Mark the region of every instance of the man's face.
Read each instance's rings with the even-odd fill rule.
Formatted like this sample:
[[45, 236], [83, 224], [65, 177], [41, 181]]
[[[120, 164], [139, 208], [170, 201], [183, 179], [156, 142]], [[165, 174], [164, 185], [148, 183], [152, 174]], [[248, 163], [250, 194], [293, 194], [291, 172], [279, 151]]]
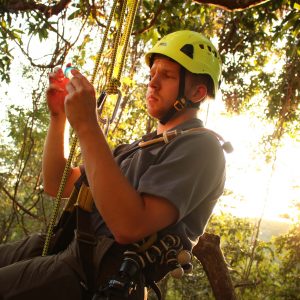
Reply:
[[150, 71], [151, 80], [148, 85], [146, 97], [146, 101], [148, 113], [153, 117], [157, 119], [161, 119], [168, 111], [172, 106], [176, 100], [178, 94], [180, 73], [180, 65], [166, 58], [162, 57], [156, 57]]

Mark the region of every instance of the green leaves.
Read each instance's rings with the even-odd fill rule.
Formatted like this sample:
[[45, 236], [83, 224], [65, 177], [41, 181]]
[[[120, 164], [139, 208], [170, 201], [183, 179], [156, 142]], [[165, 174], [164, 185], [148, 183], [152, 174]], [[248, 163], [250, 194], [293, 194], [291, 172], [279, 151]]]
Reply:
[[21, 37], [23, 31], [19, 29], [11, 28], [10, 27], [10, 19], [6, 20], [3, 17], [0, 23], [0, 72], [1, 80], [7, 82], [9, 82], [10, 78], [9, 74], [10, 68], [12, 61], [14, 58], [12, 54], [12, 46], [9, 41], [12, 39], [16, 40], [18, 43], [22, 44]]

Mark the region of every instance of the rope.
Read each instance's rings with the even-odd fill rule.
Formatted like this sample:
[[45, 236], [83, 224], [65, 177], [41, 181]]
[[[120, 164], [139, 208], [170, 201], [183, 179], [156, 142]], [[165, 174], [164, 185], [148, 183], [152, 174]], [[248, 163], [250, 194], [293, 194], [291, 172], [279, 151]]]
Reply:
[[70, 149], [70, 151], [63, 174], [61, 180], [59, 188], [54, 204], [54, 208], [50, 221], [42, 253], [42, 256], [46, 256], [48, 253], [49, 248], [51, 239], [53, 234], [53, 232], [58, 214], [63, 193], [68, 176], [71, 166], [72, 159], [73, 159], [76, 148], [77, 142], [77, 138], [75, 135], [72, 145]]
[[91, 81], [92, 85], [93, 84], [96, 77], [100, 62], [100, 60], [102, 56], [107, 39], [108, 33], [111, 26], [112, 20], [115, 13], [118, 0], [115, 0], [113, 4], [109, 18], [107, 24], [105, 31], [103, 36], [101, 45], [96, 57], [96, 60], [92, 76]]
[[106, 88], [106, 92], [109, 94], [116, 94], [119, 86], [121, 85], [118, 78], [113, 78], [114, 66], [116, 65], [116, 61], [118, 52], [118, 48], [120, 44], [121, 38], [122, 28], [125, 16], [127, 1], [125, 0], [122, 3], [122, 5], [119, 20], [119, 26], [116, 34], [114, 40], [113, 49], [112, 53], [111, 66], [108, 75], [108, 84]]
[[[118, 88], [120, 87], [120, 79], [125, 58], [126, 50], [128, 46], [129, 37], [131, 33], [139, 1], [140, 0], [133, 0], [130, 12], [129, 13], [129, 20], [130, 21], [126, 22], [125, 37], [124, 36], [125, 42], [123, 48], [122, 62], [118, 70], [118, 75], [117, 79], [112, 78], [112, 76], [116, 60], [117, 54], [117, 50], [121, 35], [122, 26], [124, 21], [127, 2], [128, 1], [124, 0], [122, 4], [121, 13], [119, 20], [119, 27], [118, 34], [115, 40], [113, 55], [109, 77], [109, 81], [111, 85], [109, 92], [111, 93], [118, 92]], [[53, 213], [50, 220], [46, 237], [42, 253], [42, 256], [46, 256], [48, 254], [50, 243], [53, 233], [60, 206], [61, 201], [63, 193], [67, 180], [71, 167], [71, 165], [75, 152], [77, 146], [78, 138], [74, 136], [70, 151], [64, 170], [61, 180], [56, 198], [54, 204], [54, 208]], [[116, 10], [117, 5], [119, 1], [115, 0], [114, 1], [105, 31], [103, 37], [101, 45], [96, 57], [96, 61], [91, 79], [91, 84], [94, 84], [100, 62], [107, 39], [108, 33], [111, 26], [112, 20]]]
[[120, 62], [121, 62], [119, 69], [118, 67], [117, 79], [120, 80], [121, 76], [121, 72], [124, 66], [125, 62], [126, 53], [128, 48], [129, 40], [133, 27], [134, 20], [136, 15], [138, 6], [139, 0], [135, 0], [132, 5], [130, 11], [129, 10], [128, 20], [126, 23], [127, 26], [125, 27], [124, 34], [124, 43], [123, 50]]
[[[108, 83], [106, 89], [107, 94], [117, 94], [119, 88], [121, 84], [120, 80], [123, 68], [125, 64], [127, 51], [130, 37], [133, 27], [134, 21], [137, 11], [139, 0], [133, 0], [129, 8], [128, 17], [127, 15], [123, 36], [122, 31], [123, 21], [125, 14], [127, 1], [124, 0], [120, 15], [119, 26], [117, 33], [115, 36], [113, 49], [112, 60], [112, 66], [109, 71], [108, 79]], [[121, 58], [117, 61], [118, 56]], [[115, 64], [118, 67], [114, 68]]]

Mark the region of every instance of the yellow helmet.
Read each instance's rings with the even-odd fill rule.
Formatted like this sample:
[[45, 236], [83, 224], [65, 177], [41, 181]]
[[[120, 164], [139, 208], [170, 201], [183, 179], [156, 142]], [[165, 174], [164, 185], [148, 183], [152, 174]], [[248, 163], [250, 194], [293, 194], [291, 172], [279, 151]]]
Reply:
[[172, 59], [192, 73], [199, 74], [208, 74], [212, 78], [214, 85], [214, 96], [218, 91], [221, 74], [221, 68], [222, 64], [220, 56], [218, 52], [210, 40], [200, 33], [193, 31], [183, 30], [169, 34], [164, 37], [145, 55], [145, 59], [148, 66], [151, 64], [151, 56], [154, 54], [162, 54]]

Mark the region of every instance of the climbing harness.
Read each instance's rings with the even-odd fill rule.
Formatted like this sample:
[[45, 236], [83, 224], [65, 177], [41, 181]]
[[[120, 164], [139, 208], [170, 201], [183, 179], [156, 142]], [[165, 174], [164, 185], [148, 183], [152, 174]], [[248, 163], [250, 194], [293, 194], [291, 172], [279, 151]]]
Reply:
[[144, 244], [138, 243], [132, 244], [128, 250], [124, 252], [124, 258], [119, 271], [114, 278], [111, 278], [105, 286], [101, 286], [94, 295], [93, 300], [110, 299], [111, 296], [120, 297], [120, 299], [127, 298], [138, 282], [134, 281], [138, 278], [138, 274], [143, 271], [144, 278], [146, 286], [150, 286], [156, 294], [158, 299], [161, 300], [161, 294], [159, 289], [156, 284], [154, 279], [151, 275], [153, 272], [152, 268], [156, 266], [165, 266], [167, 271], [162, 275], [164, 276], [171, 270], [171, 275], [175, 278], [181, 278], [186, 273], [191, 272], [192, 268], [192, 255], [190, 252], [183, 249], [180, 238], [176, 235], [167, 234], [157, 238], [149, 237], [154, 241], [149, 244], [147, 240]]
[[123, 253], [119, 253], [123, 258], [118, 272], [107, 281], [98, 286], [96, 275], [93, 265], [93, 250], [97, 243], [97, 239], [94, 234], [90, 225], [90, 214], [92, 210], [93, 202], [91, 193], [89, 188], [82, 178], [79, 190], [75, 187], [69, 200], [65, 207], [59, 222], [54, 229], [54, 237], [52, 245], [49, 250], [49, 254], [55, 254], [65, 249], [75, 237], [77, 241], [81, 261], [86, 277], [86, 281], [81, 283], [88, 299], [98, 300], [103, 299], [116, 299], [110, 297], [117, 297], [117, 299], [122, 299], [128, 297], [132, 291], [136, 290], [138, 285], [140, 290], [144, 286], [151, 287], [156, 294], [158, 299], [161, 299], [160, 291], [156, 282], [164, 277], [168, 272], [175, 278], [181, 278], [184, 274], [192, 271], [192, 254], [188, 251], [183, 249], [180, 237], [176, 235], [168, 234], [156, 233], [140, 242], [129, 245]]
[[[95, 80], [104, 48], [106, 43], [109, 30], [118, 5], [120, 9], [118, 23], [119, 24], [117, 32], [115, 36], [112, 58], [109, 75], [107, 81], [108, 83], [104, 92], [102, 92], [97, 102], [102, 108], [107, 94], [118, 94], [118, 98], [116, 108], [112, 116], [115, 117], [117, 113], [117, 108], [120, 104], [121, 98], [121, 93], [119, 89], [120, 85], [120, 80], [125, 61], [125, 57], [129, 42], [129, 38], [131, 34], [138, 6], [139, 0], [126, 1], [126, 0], [121, 1], [115, 0], [113, 4], [106, 29], [104, 33], [99, 51], [97, 54], [95, 65], [91, 80], [91, 84], [93, 84]], [[63, 173], [58, 191], [55, 201], [53, 213], [49, 224], [44, 247], [42, 252], [42, 256], [47, 256], [50, 245], [53, 232], [58, 215], [61, 201], [64, 189], [71, 167], [71, 163], [73, 159], [77, 145], [77, 137], [75, 136], [72, 143], [67, 161]], [[113, 118], [109, 118], [107, 122], [106, 132], [107, 134], [109, 125], [113, 122]], [[124, 19], [126, 19], [125, 25], [123, 29]], [[126, 11], [128, 12], [126, 17]], [[120, 56], [120, 59], [117, 61]]]

